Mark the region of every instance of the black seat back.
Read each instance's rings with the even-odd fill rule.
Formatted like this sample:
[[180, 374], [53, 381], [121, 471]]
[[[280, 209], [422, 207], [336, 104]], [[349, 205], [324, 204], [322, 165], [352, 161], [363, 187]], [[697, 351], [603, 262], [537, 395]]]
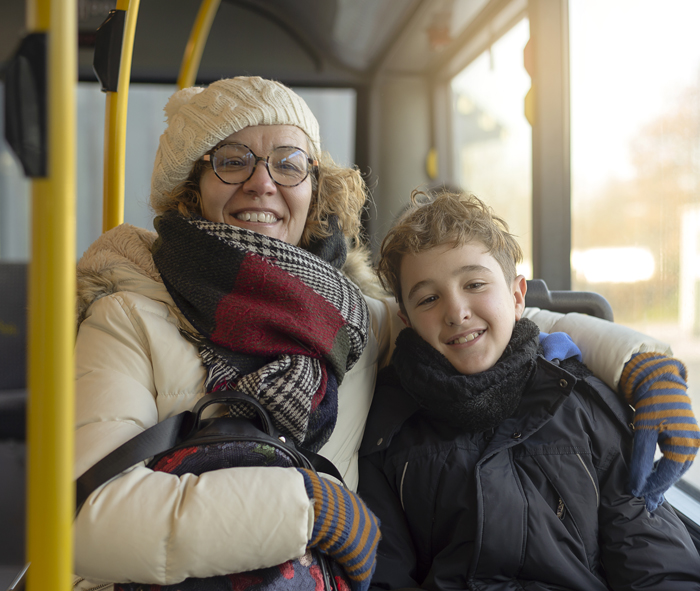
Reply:
[[0, 262], [0, 475], [0, 567], [0, 585], [5, 589], [24, 564], [26, 451], [25, 436], [27, 390], [26, 392], [27, 343], [27, 263]]
[[27, 273], [28, 265], [24, 263], [16, 263], [0, 262], [0, 439], [14, 439], [23, 440], [25, 436], [25, 424], [27, 353]]
[[24, 263], [16, 263], [0, 262], [0, 390], [13, 390], [24, 389], [26, 382], [27, 311], [27, 271], [28, 265]]
[[614, 321], [613, 311], [607, 300], [598, 293], [583, 291], [550, 291], [544, 280], [539, 279], [527, 280], [528, 285], [525, 302], [527, 307], [534, 307], [561, 313], [579, 312], [610, 321]]

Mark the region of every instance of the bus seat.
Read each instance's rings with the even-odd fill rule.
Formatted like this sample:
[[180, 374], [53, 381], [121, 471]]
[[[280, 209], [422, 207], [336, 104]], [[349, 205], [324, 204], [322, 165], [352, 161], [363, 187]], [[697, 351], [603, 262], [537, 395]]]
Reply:
[[0, 585], [9, 584], [24, 563], [25, 529], [26, 400], [27, 294], [27, 263], [0, 262], [0, 475], [0, 521], [2, 525], [0, 537]]
[[14, 439], [25, 440], [25, 431], [27, 332], [27, 263], [0, 262], [0, 439]]
[[527, 280], [527, 289], [525, 301], [526, 306], [564, 313], [574, 312], [583, 313], [610, 321], [614, 321], [613, 311], [607, 300], [602, 296], [594, 292], [580, 291], [550, 291], [544, 280], [538, 279]]

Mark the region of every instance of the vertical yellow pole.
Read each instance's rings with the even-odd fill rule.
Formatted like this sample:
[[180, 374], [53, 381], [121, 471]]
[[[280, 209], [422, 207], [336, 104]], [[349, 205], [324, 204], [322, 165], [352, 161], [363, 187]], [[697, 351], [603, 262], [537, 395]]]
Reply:
[[126, 15], [119, 72], [117, 92], [108, 92], [106, 98], [104, 152], [103, 200], [103, 232], [115, 227], [124, 221], [124, 191], [127, 112], [134, 38], [140, 0], [118, 0], [116, 9], [125, 11]]
[[203, 0], [189, 38], [185, 51], [177, 83], [179, 89], [191, 86], [194, 84], [201, 60], [201, 57], [209, 34], [212, 23], [220, 4], [220, 0]]
[[77, 0], [28, 0], [28, 30], [36, 32], [48, 32], [47, 52], [48, 56], [47, 87], [48, 177], [34, 180], [32, 198], [32, 255], [29, 280], [28, 445], [27, 552], [31, 565], [28, 576], [28, 590], [50, 589], [60, 591], [71, 589], [72, 553], [72, 523], [74, 512], [73, 458], [74, 442], [74, 363], [73, 356], [75, 325], [75, 97], [77, 50]]

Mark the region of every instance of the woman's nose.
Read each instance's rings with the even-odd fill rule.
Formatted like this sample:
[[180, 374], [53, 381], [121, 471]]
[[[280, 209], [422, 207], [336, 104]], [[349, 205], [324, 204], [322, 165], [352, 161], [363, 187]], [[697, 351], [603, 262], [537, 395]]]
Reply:
[[269, 194], [276, 191], [276, 186], [269, 173], [265, 161], [260, 160], [256, 165], [252, 175], [243, 185], [244, 190], [259, 195]]

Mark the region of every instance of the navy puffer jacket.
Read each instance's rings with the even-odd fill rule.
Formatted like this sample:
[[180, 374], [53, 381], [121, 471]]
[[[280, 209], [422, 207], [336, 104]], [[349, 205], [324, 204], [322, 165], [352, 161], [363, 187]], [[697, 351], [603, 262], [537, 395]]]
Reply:
[[649, 515], [642, 500], [627, 492], [631, 412], [598, 378], [579, 380], [556, 365], [539, 357], [517, 412], [490, 433], [459, 433], [422, 415], [390, 367], [380, 377], [361, 451], [359, 493], [381, 520], [383, 538], [378, 551], [378, 564], [372, 585], [374, 589], [420, 588], [434, 590], [517, 591], [700, 590], [700, 558], [684, 526], [667, 503]]

